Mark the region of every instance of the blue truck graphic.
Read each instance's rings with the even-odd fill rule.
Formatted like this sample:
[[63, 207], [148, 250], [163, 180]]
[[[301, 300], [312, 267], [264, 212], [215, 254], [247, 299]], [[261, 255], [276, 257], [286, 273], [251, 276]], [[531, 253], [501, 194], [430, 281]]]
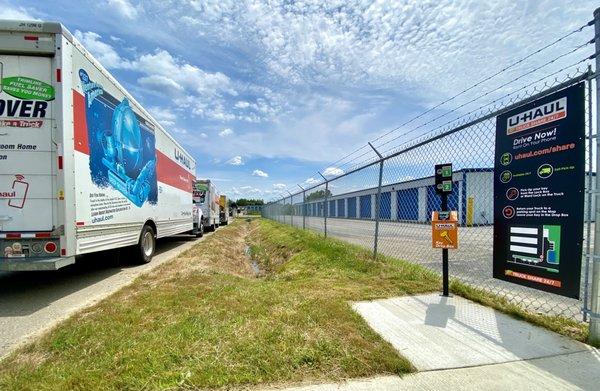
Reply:
[[151, 204], [156, 204], [158, 195], [156, 171], [155, 136], [152, 129], [146, 124], [144, 119], [137, 116], [131, 107], [127, 98], [120, 101], [104, 91], [101, 85], [91, 81], [86, 71], [81, 69], [79, 74], [85, 97], [86, 116], [90, 154], [90, 173], [95, 184], [101, 187], [112, 187], [120, 192], [139, 208], [147, 201]]

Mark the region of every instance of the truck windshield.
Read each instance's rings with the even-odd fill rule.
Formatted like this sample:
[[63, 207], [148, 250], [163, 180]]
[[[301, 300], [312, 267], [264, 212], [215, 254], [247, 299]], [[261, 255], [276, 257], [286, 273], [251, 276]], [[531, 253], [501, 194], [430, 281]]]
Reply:
[[196, 204], [203, 204], [205, 201], [206, 195], [205, 191], [201, 191], [195, 190], [193, 192], [193, 202]]

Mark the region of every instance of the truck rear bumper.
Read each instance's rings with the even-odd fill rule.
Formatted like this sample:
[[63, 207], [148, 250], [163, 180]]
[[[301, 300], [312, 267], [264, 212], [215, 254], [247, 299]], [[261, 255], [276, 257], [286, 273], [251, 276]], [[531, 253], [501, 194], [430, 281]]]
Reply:
[[75, 263], [75, 256], [71, 257], [44, 258], [40, 259], [32, 258], [0, 258], [0, 271], [46, 271], [57, 270], [65, 266]]

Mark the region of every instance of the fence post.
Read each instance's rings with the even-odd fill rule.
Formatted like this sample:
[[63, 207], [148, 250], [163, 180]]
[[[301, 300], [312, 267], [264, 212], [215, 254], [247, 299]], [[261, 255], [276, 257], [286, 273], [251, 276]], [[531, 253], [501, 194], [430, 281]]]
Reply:
[[301, 208], [303, 220], [302, 221], [302, 225], [304, 231], [306, 228], [306, 192], [304, 188], [302, 186], [298, 185], [302, 191], [303, 197], [302, 206]]
[[[596, 196], [595, 214], [594, 243], [594, 252], [592, 262], [591, 310], [590, 317], [589, 339], [591, 344], [600, 343], [600, 224], [600, 204]], [[598, 39], [600, 32], [600, 7], [594, 11], [595, 38], [595, 49], [596, 57], [595, 66], [596, 96], [596, 135], [600, 129], [600, 106], [598, 100], [600, 96], [600, 79], [599, 75], [600, 67], [600, 56], [598, 56], [600, 49], [600, 39]], [[600, 164], [600, 138], [596, 136], [596, 171], [598, 171]], [[598, 176], [596, 176], [596, 192], [600, 191], [600, 183]]]
[[327, 226], [328, 204], [328, 181], [326, 177], [324, 176], [319, 172], [318, 173], [325, 181], [325, 187], [324, 204], [324, 208], [323, 212], [324, 216], [324, 236], [327, 237]]
[[377, 258], [378, 248], [379, 225], [380, 219], [380, 202], [382, 181], [383, 169], [384, 162], [383, 157], [369, 141], [368, 144], [378, 156], [380, 160], [379, 172], [378, 185], [378, 189], [376, 197], [375, 212], [375, 227], [374, 242], [374, 246], [373, 250], [374, 258]]
[[290, 208], [287, 209], [290, 211], [291, 226], [294, 226], [294, 220], [295, 210], [293, 202], [293, 196], [289, 190], [288, 189], [288, 194], [290, 194]]

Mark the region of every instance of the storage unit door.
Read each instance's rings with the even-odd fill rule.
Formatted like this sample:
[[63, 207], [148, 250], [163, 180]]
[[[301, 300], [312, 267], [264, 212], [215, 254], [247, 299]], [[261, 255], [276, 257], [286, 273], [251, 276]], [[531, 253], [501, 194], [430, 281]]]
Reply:
[[417, 221], [419, 212], [418, 197], [418, 188], [412, 188], [410, 189], [404, 189], [397, 191], [397, 216], [398, 220], [402, 220]]
[[348, 199], [348, 218], [356, 218], [356, 197], [351, 197], [349, 198]]
[[363, 219], [367, 218], [371, 219], [371, 195], [363, 195], [365, 196], [360, 196], [360, 218], [364, 218]]
[[345, 199], [339, 199], [341, 200], [337, 200], [337, 217], [345, 217]]
[[380, 194], [380, 196], [379, 215], [380, 219], [385, 219], [390, 220], [391, 218], [391, 192], [384, 192]]

